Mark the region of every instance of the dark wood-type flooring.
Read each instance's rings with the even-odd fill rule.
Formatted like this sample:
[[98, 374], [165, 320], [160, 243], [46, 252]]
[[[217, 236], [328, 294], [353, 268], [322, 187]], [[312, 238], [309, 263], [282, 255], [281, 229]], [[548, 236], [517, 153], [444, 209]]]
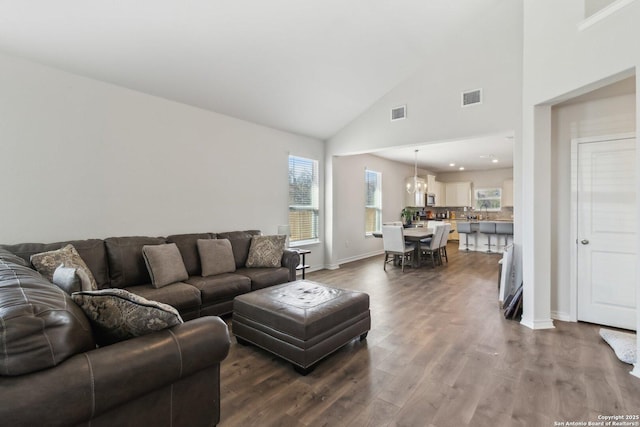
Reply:
[[221, 427], [244, 426], [554, 426], [554, 422], [597, 421], [599, 415], [640, 415], [640, 379], [628, 374], [633, 367], [619, 361], [598, 335], [599, 325], [555, 321], [556, 329], [534, 331], [504, 318], [497, 302], [498, 255], [458, 252], [453, 242], [448, 246], [450, 262], [440, 267], [401, 270], [390, 265], [383, 272], [383, 255], [343, 265], [339, 270], [309, 273], [306, 279], [367, 292], [371, 300], [372, 329], [365, 341], [354, 340], [322, 362], [306, 377], [295, 372], [290, 364], [256, 347], [238, 345], [233, 338], [230, 354], [221, 367]]

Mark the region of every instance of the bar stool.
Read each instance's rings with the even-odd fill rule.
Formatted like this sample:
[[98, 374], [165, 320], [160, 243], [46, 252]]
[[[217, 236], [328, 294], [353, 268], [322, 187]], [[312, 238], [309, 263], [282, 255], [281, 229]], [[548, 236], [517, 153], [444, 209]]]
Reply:
[[469, 246], [473, 246], [475, 245], [470, 245], [468, 241], [469, 235], [469, 234], [473, 233], [471, 226], [471, 223], [467, 221], [458, 221], [457, 224], [458, 231], [459, 235], [461, 233], [465, 234], [465, 251], [469, 252]]
[[497, 222], [496, 225], [497, 244], [496, 245], [498, 248], [500, 241], [500, 237], [504, 235], [504, 249], [508, 244], [509, 236], [513, 236], [513, 223], [509, 222]]
[[496, 222], [491, 222], [483, 221], [479, 223], [479, 232], [487, 235], [487, 242], [489, 242], [485, 245], [488, 246], [486, 253], [494, 253], [491, 249], [491, 234], [495, 235], [496, 233]]

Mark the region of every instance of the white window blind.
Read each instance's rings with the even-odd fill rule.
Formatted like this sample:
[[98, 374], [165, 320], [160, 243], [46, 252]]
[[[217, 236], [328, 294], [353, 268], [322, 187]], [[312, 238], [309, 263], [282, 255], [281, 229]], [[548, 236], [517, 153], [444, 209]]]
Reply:
[[318, 161], [295, 156], [289, 156], [289, 212], [290, 242], [318, 241], [318, 235], [319, 191], [318, 186]]
[[381, 232], [382, 202], [381, 173], [365, 169], [365, 234], [369, 235], [375, 232]]

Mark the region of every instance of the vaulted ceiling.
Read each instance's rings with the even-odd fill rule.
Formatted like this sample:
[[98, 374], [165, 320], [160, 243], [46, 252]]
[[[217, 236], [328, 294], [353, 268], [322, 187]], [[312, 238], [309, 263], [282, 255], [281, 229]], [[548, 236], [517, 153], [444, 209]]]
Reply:
[[482, 19], [482, 14], [498, 0], [233, 0], [138, 0], [134, 1], [33, 0], [0, 2], [0, 51], [124, 87], [287, 131], [326, 140], [364, 111], [378, 99], [429, 62], [430, 52], [439, 49], [474, 19]]

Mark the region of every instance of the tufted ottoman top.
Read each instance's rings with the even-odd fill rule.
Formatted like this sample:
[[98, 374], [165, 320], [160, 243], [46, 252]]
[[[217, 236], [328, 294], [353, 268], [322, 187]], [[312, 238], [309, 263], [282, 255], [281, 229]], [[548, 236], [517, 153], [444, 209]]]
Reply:
[[238, 315], [255, 322], [304, 341], [308, 340], [369, 310], [369, 297], [366, 293], [342, 289], [332, 288], [322, 284], [305, 280], [301, 280], [263, 289], [238, 296], [234, 301], [234, 316]]

